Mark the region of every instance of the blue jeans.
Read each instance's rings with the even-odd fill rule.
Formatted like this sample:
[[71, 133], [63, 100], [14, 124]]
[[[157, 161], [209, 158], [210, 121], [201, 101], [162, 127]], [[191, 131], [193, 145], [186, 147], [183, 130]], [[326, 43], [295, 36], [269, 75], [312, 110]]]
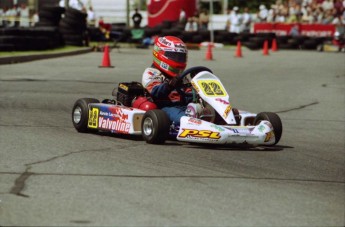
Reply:
[[185, 115], [186, 106], [173, 106], [169, 107], [165, 107], [161, 108], [164, 112], [166, 112], [170, 120], [176, 124], [174, 125], [180, 125], [180, 118]]

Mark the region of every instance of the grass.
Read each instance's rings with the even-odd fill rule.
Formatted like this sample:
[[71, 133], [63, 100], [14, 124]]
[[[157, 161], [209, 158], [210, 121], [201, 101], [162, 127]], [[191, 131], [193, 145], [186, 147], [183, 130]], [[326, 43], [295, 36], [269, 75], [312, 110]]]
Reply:
[[82, 50], [86, 48], [87, 47], [69, 46], [64, 46], [64, 47], [53, 49], [38, 51], [18, 51], [4, 52], [0, 52], [0, 57], [9, 57], [24, 56], [28, 55], [45, 54], [51, 54], [67, 52], [71, 51]]

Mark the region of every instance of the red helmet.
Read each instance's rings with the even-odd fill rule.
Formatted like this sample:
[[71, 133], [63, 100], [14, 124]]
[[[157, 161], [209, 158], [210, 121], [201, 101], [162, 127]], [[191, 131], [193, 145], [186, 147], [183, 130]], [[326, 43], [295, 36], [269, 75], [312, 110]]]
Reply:
[[153, 50], [153, 62], [154, 66], [163, 72], [172, 77], [176, 76], [183, 72], [186, 67], [187, 63], [187, 49], [185, 43], [180, 39], [176, 37], [172, 36], [166, 36], [164, 37], [159, 37], [155, 39]]
[[141, 96], [137, 98], [133, 101], [132, 106], [132, 107], [143, 110], [148, 111], [148, 110], [157, 109], [157, 108], [156, 104], [151, 101], [148, 98]]

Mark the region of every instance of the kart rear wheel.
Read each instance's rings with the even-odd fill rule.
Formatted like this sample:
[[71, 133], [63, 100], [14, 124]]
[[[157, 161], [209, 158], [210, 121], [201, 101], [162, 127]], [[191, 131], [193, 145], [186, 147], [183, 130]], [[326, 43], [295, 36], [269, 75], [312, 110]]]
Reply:
[[153, 109], [155, 110], [150, 110], [145, 113], [143, 118], [142, 121], [142, 134], [143, 138], [147, 143], [152, 144], [160, 144], [164, 143], [168, 136], [170, 125], [170, 120], [167, 115], [163, 110], [157, 109]]
[[83, 99], [78, 99], [75, 103], [72, 110], [72, 121], [74, 126], [77, 131], [82, 133], [91, 132], [92, 130], [87, 127], [88, 123], [88, 114], [89, 116], [88, 110], [89, 112], [88, 104], [93, 103], [99, 103], [99, 100], [91, 98], [81, 98]]
[[262, 112], [258, 114], [257, 115], [254, 121], [254, 125], [258, 125], [260, 122], [260, 121], [264, 120], [268, 121], [272, 124], [274, 133], [275, 135], [275, 141], [273, 145], [277, 144], [279, 142], [282, 135], [283, 127], [282, 128], [282, 123], [280, 118], [276, 113], [270, 112]]

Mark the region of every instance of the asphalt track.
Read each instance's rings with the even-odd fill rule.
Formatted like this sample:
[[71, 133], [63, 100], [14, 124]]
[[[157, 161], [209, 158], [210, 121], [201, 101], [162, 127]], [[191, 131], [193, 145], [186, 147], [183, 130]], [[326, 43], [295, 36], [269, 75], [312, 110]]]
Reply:
[[257, 226], [344, 226], [345, 196], [345, 153], [344, 149], [345, 121], [345, 59], [342, 53], [320, 53], [313, 51], [279, 51], [264, 57], [260, 51], [242, 50], [243, 58], [234, 58], [235, 49], [213, 49], [213, 61], [205, 61], [205, 50], [191, 50], [189, 56], [189, 66], [203, 65], [212, 69], [222, 80], [229, 93], [234, 107], [252, 112], [271, 111], [279, 114], [283, 122], [284, 131], [280, 143], [275, 147], [240, 148], [236, 147], [198, 146], [169, 140], [165, 145], [148, 145], [139, 137], [127, 137], [104, 134], [80, 134], [72, 127], [71, 110], [75, 100], [82, 97], [111, 98], [112, 89], [120, 82], [140, 81], [142, 72], [151, 62], [151, 50], [122, 49], [109, 52], [113, 68], [98, 68], [102, 61], [103, 53], [95, 52], [73, 56], [0, 66], [0, 226]]

